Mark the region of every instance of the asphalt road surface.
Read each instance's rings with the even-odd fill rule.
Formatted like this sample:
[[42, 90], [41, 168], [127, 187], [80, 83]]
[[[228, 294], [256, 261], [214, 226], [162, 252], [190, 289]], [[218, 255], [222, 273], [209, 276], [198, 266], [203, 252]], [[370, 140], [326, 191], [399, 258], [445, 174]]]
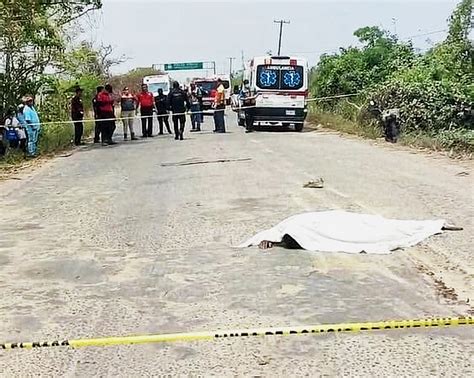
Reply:
[[[329, 132], [262, 132], [245, 134], [243, 129], [232, 125], [226, 135], [213, 135], [209, 118], [202, 133], [187, 133], [185, 141], [176, 141], [169, 135], [105, 148], [89, 146], [68, 157], [56, 158], [34, 172], [0, 184], [2, 202], [0, 216], [0, 342], [36, 341], [121, 335], [378, 320], [472, 314], [474, 265], [472, 256], [474, 228], [473, 172], [471, 163], [430, 156], [394, 146], [345, 137]], [[48, 375], [81, 376], [213, 375], [290, 376], [312, 375], [473, 376], [474, 326], [460, 328], [378, 331], [362, 334], [339, 334], [256, 338], [128, 346], [0, 351], [1, 376]], [[328, 209], [342, 209], [403, 219], [444, 219], [465, 229], [436, 235], [415, 247], [385, 255], [321, 253], [276, 248], [263, 252], [256, 248], [236, 249], [231, 246], [293, 214]], [[307, 181], [321, 177], [326, 181], [323, 189], [302, 188]]]

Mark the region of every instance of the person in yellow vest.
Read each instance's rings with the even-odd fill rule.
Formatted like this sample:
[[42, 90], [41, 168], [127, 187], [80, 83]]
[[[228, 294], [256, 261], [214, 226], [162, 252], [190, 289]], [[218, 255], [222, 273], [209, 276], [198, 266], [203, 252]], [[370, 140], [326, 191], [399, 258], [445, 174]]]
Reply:
[[225, 97], [225, 88], [223, 84], [221, 79], [217, 79], [217, 88], [215, 96], [213, 105], [214, 109], [214, 118], [215, 128], [214, 132], [219, 133], [225, 133], [225, 121], [224, 116], [226, 100]]

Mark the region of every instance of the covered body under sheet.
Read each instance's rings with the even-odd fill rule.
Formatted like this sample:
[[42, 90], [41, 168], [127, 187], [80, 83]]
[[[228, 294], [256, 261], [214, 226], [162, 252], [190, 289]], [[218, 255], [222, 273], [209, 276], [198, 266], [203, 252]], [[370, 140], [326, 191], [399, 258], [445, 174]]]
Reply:
[[312, 212], [297, 215], [287, 218], [272, 228], [259, 233], [237, 247], [248, 247], [254, 245], [259, 245], [261, 241], [281, 242], [285, 234], [289, 235], [304, 249], [311, 251], [358, 253], [362, 252], [371, 253], [386, 254], [395, 249], [412, 246], [435, 234], [440, 233], [445, 222], [444, 220], [401, 220], [387, 219], [381, 216], [355, 213], [337, 210], [332, 211]]

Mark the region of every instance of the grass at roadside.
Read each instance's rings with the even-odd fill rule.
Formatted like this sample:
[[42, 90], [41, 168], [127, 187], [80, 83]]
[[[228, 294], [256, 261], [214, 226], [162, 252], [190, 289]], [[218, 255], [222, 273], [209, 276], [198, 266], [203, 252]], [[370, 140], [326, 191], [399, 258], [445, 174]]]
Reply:
[[308, 120], [316, 125], [320, 124], [326, 128], [332, 129], [338, 131], [344, 132], [344, 133], [362, 136], [369, 139], [376, 139], [383, 136], [380, 128], [376, 125], [361, 125], [360, 123], [346, 119], [339, 115], [319, 110], [314, 108], [309, 114]]
[[[73, 141], [74, 132], [72, 123], [63, 123], [61, 124], [47, 124], [43, 126], [41, 136], [39, 140], [39, 150], [41, 154], [47, 154], [63, 150], [70, 147]], [[89, 121], [84, 123], [84, 136], [88, 136], [92, 134], [94, 127], [94, 123]]]
[[[43, 125], [39, 139], [39, 152], [41, 156], [50, 155], [67, 149], [72, 147], [74, 132], [72, 122], [57, 124], [49, 124]], [[0, 159], [0, 169], [9, 167], [21, 164], [25, 160], [25, 156], [23, 152], [18, 150], [7, 149], [6, 155]], [[84, 122], [84, 138], [92, 135], [94, 128], [94, 122], [90, 121]]]
[[[474, 130], [444, 130], [436, 133], [416, 132], [402, 133], [398, 143], [415, 148], [423, 148], [435, 151], [441, 151], [448, 152], [449, 157], [457, 157], [472, 158], [474, 151]], [[375, 123], [364, 124], [354, 121], [348, 120], [339, 115], [313, 108], [309, 115], [308, 120], [316, 125], [320, 124], [324, 127], [345, 133], [361, 136], [370, 139], [375, 139], [383, 137], [383, 133], [381, 127]]]

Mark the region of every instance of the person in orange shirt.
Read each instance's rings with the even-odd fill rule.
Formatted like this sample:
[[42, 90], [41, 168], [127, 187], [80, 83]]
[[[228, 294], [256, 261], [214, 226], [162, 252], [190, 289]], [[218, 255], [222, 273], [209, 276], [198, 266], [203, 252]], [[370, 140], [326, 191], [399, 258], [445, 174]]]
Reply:
[[223, 84], [221, 79], [217, 79], [217, 88], [213, 106], [214, 108], [214, 118], [215, 128], [214, 132], [219, 133], [225, 133], [225, 121], [224, 116], [226, 100], [225, 99], [225, 88]]

